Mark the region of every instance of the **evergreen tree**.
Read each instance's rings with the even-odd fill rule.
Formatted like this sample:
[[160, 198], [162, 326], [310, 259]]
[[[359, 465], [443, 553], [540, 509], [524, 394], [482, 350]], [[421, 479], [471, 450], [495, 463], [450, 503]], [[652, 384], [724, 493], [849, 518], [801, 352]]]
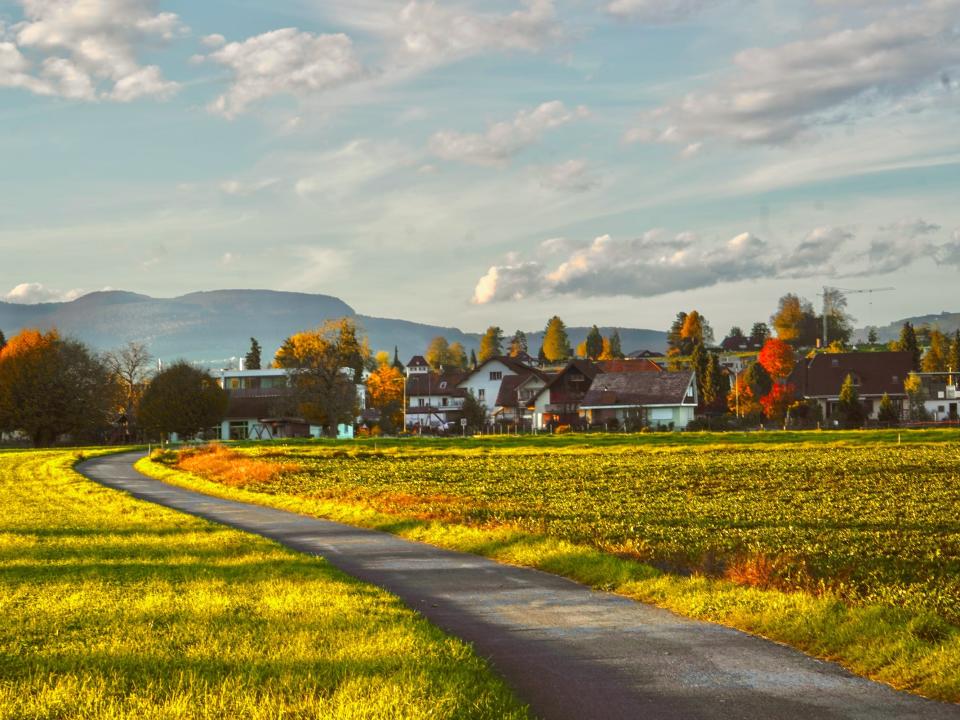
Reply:
[[549, 321], [546, 328], [542, 349], [546, 360], [553, 363], [564, 362], [570, 358], [572, 354], [572, 350], [564, 322], [557, 316], [553, 316]]
[[509, 348], [509, 355], [512, 357], [516, 357], [522, 354], [528, 354], [528, 340], [525, 333], [518, 329], [511, 340]]
[[921, 367], [924, 372], [946, 372], [950, 358], [950, 345], [946, 336], [936, 328], [930, 331], [929, 338], [929, 347], [921, 362]]
[[464, 371], [468, 365], [468, 359], [465, 348], [463, 346], [460, 342], [455, 342], [449, 345], [448, 351], [449, 367]]
[[540, 366], [545, 365], [547, 361], [543, 346], [542, 344], [538, 351], [537, 360]]
[[705, 378], [709, 362], [709, 358], [702, 342], [696, 342], [693, 346], [691, 354], [691, 364], [692, 368], [695, 373], [698, 392], [701, 399], [703, 398], [705, 389]]
[[768, 394], [771, 391], [773, 383], [771, 377], [763, 366], [758, 362], [754, 362], [748, 367], [743, 376], [745, 384], [750, 387], [756, 399]]
[[751, 341], [757, 345], [761, 345], [772, 335], [769, 327], [766, 323], [758, 322], [752, 326], [750, 335]]
[[874, 345], [878, 343], [878, 336], [876, 327], [871, 326], [868, 330], [867, 340], [869, 344]]
[[744, 334], [742, 329], [738, 326], [733, 326], [730, 330], [727, 337], [733, 339], [740, 339], [744, 338]]
[[478, 358], [481, 364], [492, 358], [503, 355], [503, 334], [501, 328], [497, 326], [490, 326], [486, 331], [480, 342], [480, 348]]
[[919, 371], [921, 362], [921, 353], [914, 328], [910, 322], [905, 322], [901, 330], [898, 346], [899, 350], [910, 353], [912, 358], [912, 366], [914, 371]]
[[478, 366], [478, 362], [475, 350], [471, 349], [470, 356], [470, 368], [475, 370]]
[[585, 356], [592, 360], [597, 360], [603, 352], [603, 338], [597, 326], [594, 324], [588, 333], [585, 343]]
[[5, 336], [2, 330], [0, 330], [0, 350], [1, 352], [6, 345], [7, 344]]
[[622, 348], [621, 338], [618, 329], [615, 328], [609, 339], [609, 354], [614, 359], [624, 359], [624, 354]]
[[256, 338], [250, 337], [251, 346], [245, 357], [245, 368], [249, 370], [261, 370], [261, 356], [262, 348]]
[[862, 427], [865, 417], [864, 408], [860, 401], [858, 392], [854, 383], [852, 375], [847, 375], [840, 392], [835, 412], [842, 426], [846, 428], [857, 428]]
[[884, 394], [881, 399], [879, 407], [878, 416], [879, 421], [889, 423], [893, 423], [899, 421], [899, 415], [893, 402], [887, 393]]
[[678, 313], [667, 334], [667, 352], [668, 356], [678, 356], [683, 354], [683, 343], [682, 332], [687, 316], [686, 312], [682, 311]]
[[708, 360], [701, 390], [701, 399], [704, 406], [709, 409], [722, 408], [727, 392], [725, 385], [725, 379], [720, 362], [719, 355], [715, 353], [709, 353]]

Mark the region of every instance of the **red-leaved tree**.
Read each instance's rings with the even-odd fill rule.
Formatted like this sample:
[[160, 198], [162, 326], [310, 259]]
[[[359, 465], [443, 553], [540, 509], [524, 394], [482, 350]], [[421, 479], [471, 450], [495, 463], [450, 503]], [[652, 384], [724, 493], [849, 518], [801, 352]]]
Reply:
[[758, 356], [758, 361], [776, 383], [784, 382], [795, 367], [796, 360], [793, 348], [786, 342], [776, 338], [769, 338], [765, 343]]

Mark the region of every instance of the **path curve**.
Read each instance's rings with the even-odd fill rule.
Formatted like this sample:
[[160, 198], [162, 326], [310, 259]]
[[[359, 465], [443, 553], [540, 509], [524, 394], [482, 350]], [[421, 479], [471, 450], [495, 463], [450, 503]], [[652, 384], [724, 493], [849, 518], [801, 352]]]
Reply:
[[272, 539], [293, 549], [322, 557], [348, 574], [389, 590], [445, 631], [472, 643], [480, 656], [485, 656], [537, 715], [548, 720], [643, 718], [671, 720], [774, 718], [778, 720], [960, 718], [960, 706], [922, 699], [852, 675], [835, 664], [815, 660], [793, 649], [714, 624], [682, 618], [670, 612], [618, 596], [594, 591], [572, 581], [535, 570], [503, 565], [481, 557], [444, 550], [391, 535], [270, 508], [213, 497], [150, 479], [132, 468], [140, 453], [97, 458], [80, 464], [77, 470], [94, 481], [158, 504]]

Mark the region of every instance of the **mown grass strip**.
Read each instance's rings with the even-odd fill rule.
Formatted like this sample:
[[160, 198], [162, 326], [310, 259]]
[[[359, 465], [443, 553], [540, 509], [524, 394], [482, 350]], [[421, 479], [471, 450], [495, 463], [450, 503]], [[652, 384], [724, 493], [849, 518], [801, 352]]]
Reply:
[[960, 630], [932, 612], [919, 612], [881, 604], [849, 605], [828, 593], [822, 595], [747, 587], [726, 580], [693, 575], [688, 577], [661, 572], [643, 563], [610, 554], [590, 546], [511, 528], [480, 528], [439, 520], [425, 520], [399, 514], [378, 512], [362, 501], [297, 496], [271, 489], [270, 494], [230, 486], [144, 459], [136, 467], [152, 477], [213, 495], [265, 505], [394, 533], [406, 538], [563, 575], [592, 586], [664, 607], [686, 616], [716, 622], [792, 645], [820, 658], [837, 661], [860, 675], [932, 698], [954, 702], [960, 701]]
[[525, 718], [528, 714], [466, 644], [443, 634], [386, 592], [343, 575], [323, 560], [292, 552], [273, 542], [140, 501], [92, 483], [72, 470], [76, 454], [64, 451], [0, 452], [0, 693], [0, 718], [176, 719], [181, 718]]

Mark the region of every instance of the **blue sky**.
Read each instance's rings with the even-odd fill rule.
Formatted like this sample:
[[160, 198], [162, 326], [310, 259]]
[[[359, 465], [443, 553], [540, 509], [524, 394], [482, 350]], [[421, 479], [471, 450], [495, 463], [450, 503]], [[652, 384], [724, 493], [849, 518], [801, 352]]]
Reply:
[[699, 308], [719, 330], [767, 319], [781, 294], [793, 290], [814, 300], [820, 286], [897, 288], [892, 293], [851, 297], [850, 309], [862, 325], [915, 314], [960, 309], [954, 299], [960, 262], [960, 0], [909, 3], [853, 0], [527, 0], [325, 0], [176, 2], [141, 0], [0, 0], [0, 298], [23, 302], [57, 299], [107, 287], [167, 297], [199, 289], [255, 287], [336, 294], [364, 313], [480, 329], [491, 323], [534, 330], [557, 312], [570, 323], [664, 328], [679, 309]]

